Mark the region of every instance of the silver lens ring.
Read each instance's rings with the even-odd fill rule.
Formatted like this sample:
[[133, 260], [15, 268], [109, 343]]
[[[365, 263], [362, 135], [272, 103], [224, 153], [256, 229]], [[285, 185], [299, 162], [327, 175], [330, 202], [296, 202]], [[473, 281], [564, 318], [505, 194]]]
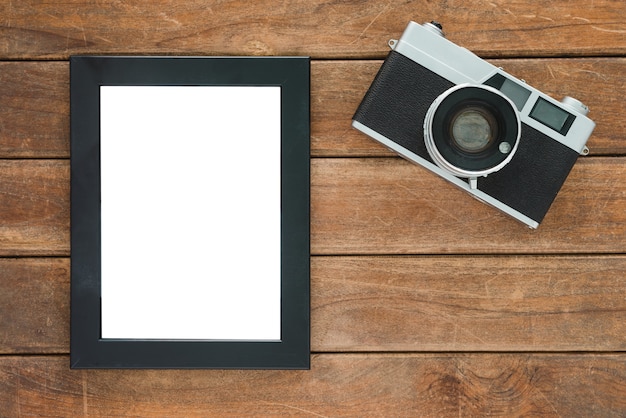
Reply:
[[[434, 100], [426, 114], [424, 122], [424, 139], [427, 151], [435, 163], [441, 168], [458, 177], [471, 178], [486, 176], [501, 169], [511, 161], [518, 147], [521, 134], [521, 122], [514, 103], [497, 89], [483, 85], [463, 84], [452, 87]], [[475, 141], [468, 137], [476, 134]]]

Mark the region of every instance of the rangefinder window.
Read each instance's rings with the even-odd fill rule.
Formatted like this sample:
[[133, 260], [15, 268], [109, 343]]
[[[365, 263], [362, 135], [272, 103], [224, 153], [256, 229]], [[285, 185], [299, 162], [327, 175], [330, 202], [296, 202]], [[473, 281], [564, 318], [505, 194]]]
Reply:
[[540, 97], [531, 111], [529, 116], [548, 127], [564, 135], [566, 135], [574, 120], [575, 116]]
[[513, 101], [519, 111], [521, 111], [532, 92], [500, 74], [496, 74], [484, 83], [484, 84], [499, 90]]

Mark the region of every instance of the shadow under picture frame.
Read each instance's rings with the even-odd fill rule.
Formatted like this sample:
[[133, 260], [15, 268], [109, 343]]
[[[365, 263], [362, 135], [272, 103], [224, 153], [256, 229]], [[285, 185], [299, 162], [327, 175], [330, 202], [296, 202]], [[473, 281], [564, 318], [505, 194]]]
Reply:
[[308, 57], [132, 57], [72, 56], [70, 62], [71, 114], [71, 336], [70, 359], [72, 368], [264, 368], [307, 369], [310, 363], [310, 226], [310, 124], [309, 119], [310, 61]]

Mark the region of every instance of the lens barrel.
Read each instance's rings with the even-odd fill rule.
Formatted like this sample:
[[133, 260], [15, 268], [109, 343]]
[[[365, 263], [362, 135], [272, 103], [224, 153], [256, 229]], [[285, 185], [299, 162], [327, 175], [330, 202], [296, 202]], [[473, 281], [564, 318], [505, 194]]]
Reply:
[[424, 139], [427, 151], [437, 165], [458, 177], [474, 178], [487, 175], [501, 169], [511, 160], [518, 146], [521, 132], [521, 123], [515, 106], [511, 100], [494, 88], [482, 85], [463, 84], [452, 87], [434, 100], [426, 114], [424, 124]]

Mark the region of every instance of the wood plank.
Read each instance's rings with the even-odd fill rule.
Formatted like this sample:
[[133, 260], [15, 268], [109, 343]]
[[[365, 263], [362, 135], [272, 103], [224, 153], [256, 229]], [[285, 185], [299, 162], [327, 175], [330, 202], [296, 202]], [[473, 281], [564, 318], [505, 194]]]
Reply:
[[69, 157], [69, 65], [65, 63], [31, 62], [0, 62], [0, 158], [26, 158], [35, 157], [40, 158]]
[[[538, 231], [530, 230], [503, 214], [471, 198], [467, 194], [420, 167], [397, 158], [333, 159], [313, 159], [312, 164], [312, 187], [311, 244], [313, 254], [415, 254], [540, 253], [624, 253], [626, 243], [626, 184], [620, 180], [626, 175], [626, 166], [620, 157], [580, 158]], [[0, 230], [0, 256], [69, 255], [69, 165], [67, 160], [0, 160], [0, 216], [3, 220]]]
[[69, 198], [69, 162], [65, 160], [0, 160], [0, 232], [0, 256], [29, 255], [69, 255], [69, 248], [70, 205]]
[[624, 253], [626, 249], [626, 185], [622, 180], [626, 175], [626, 165], [622, 158], [595, 157], [581, 159], [577, 162], [547, 215], [537, 230], [528, 229], [508, 216], [472, 198], [464, 191], [422, 168], [398, 158], [382, 159], [313, 159], [312, 164], [311, 246], [313, 254], [400, 254], [559, 253]]
[[626, 349], [626, 285], [626, 257], [393, 257], [312, 257], [312, 351], [566, 351], [593, 350], [622, 351]]
[[626, 412], [626, 358], [624, 354], [580, 354], [558, 355], [497, 354], [419, 355], [402, 354], [398, 355], [314, 355], [310, 371], [244, 371], [176, 370], [70, 370], [68, 357], [0, 357], [0, 401], [7, 416], [170, 416], [262, 416], [297, 415], [325, 416], [528, 416], [623, 416]]
[[[311, 275], [311, 343], [313, 352], [386, 351], [622, 351], [626, 349], [626, 282], [626, 256], [568, 257], [514, 257], [313, 257]], [[0, 354], [69, 353], [69, 259], [47, 258], [0, 259]]]
[[[2, 62], [0, 66], [0, 158], [32, 158], [69, 157], [69, 65], [65, 62]], [[626, 144], [619, 131], [612, 127], [622, 125], [622, 116], [626, 111], [626, 104], [616, 92], [626, 90], [626, 58], [590, 58], [586, 59], [535, 59], [493, 60], [494, 65], [502, 66], [515, 75], [526, 80], [532, 85], [557, 98], [569, 95], [576, 96], [591, 107], [590, 115], [597, 123], [597, 127], [588, 144], [593, 155], [608, 154], [626, 154]], [[311, 151], [313, 156], [391, 156], [390, 152], [350, 126], [352, 116], [383, 61], [312, 61], [311, 122]]]
[[[493, 64], [503, 68], [514, 76], [527, 81], [530, 85], [559, 100], [567, 95], [575, 97], [587, 104], [590, 108], [589, 117], [598, 124], [587, 144], [593, 155], [626, 153], [626, 145], [621, 130], [614, 128], [623, 126], [623, 116], [626, 112], [626, 103], [617, 92], [626, 90], [626, 59], [600, 58], [582, 59], [529, 59], [489, 60]], [[342, 61], [336, 62], [312, 62], [311, 131], [312, 155], [317, 156], [387, 156], [393, 154], [372, 139], [351, 128], [351, 118], [383, 61]]]
[[82, 0], [41, 2], [31, 1], [3, 2], [0, 6], [0, 57], [11, 59], [47, 58], [64, 59], [71, 54], [136, 53], [165, 54], [258, 55], [310, 55], [316, 57], [383, 57], [387, 50], [386, 40], [399, 37], [410, 19], [421, 21], [438, 20], [443, 23], [449, 39], [483, 56], [617, 55], [626, 52], [625, 4], [618, 0], [596, 0], [591, 8], [588, 3], [564, 0], [509, 3], [504, 0], [497, 0], [487, 3], [477, 0], [471, 0], [452, 6], [444, 1], [417, 5], [410, 2], [395, 1], [384, 4], [375, 0], [357, 2], [315, 1], [301, 0], [288, 2], [278, 6], [270, 0], [247, 2], [236, 0], [209, 3], [199, 0], [181, 2], [170, 0], [146, 3], [138, 0], [89, 2]]
[[70, 268], [68, 259], [46, 258], [28, 258], [24, 259], [0, 259], [0, 331], [0, 353], [31, 353], [68, 352], [69, 342]]

